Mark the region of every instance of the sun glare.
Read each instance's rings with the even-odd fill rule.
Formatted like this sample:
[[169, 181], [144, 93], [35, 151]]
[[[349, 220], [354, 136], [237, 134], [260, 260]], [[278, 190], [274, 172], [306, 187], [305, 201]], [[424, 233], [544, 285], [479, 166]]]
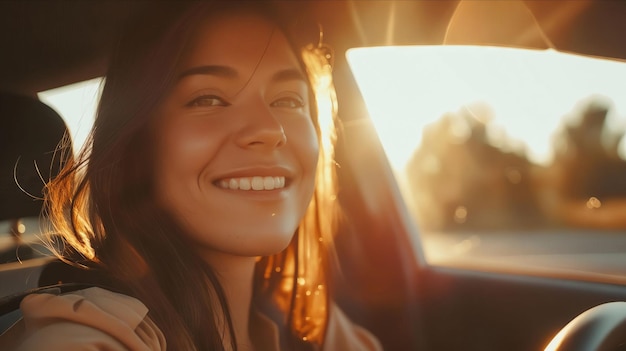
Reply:
[[[552, 50], [534, 50], [498, 47], [449, 45], [445, 46], [417, 46], [358, 48], [347, 51], [347, 58], [393, 169], [402, 169], [414, 151], [420, 144], [423, 129], [447, 113], [468, 112], [482, 122], [488, 122], [490, 137], [494, 143], [525, 151], [531, 161], [541, 164], [549, 163], [552, 156], [552, 136], [565, 120], [570, 122], [580, 105], [591, 100], [598, 101], [608, 105], [607, 126], [614, 131], [625, 127], [626, 101], [624, 86], [626, 79], [626, 63], [563, 53]], [[622, 142], [620, 151], [623, 157], [625, 148]]]

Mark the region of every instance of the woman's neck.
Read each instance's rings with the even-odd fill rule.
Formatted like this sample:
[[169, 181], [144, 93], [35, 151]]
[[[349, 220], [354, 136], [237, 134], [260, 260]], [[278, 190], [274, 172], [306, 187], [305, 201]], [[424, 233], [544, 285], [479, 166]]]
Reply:
[[[249, 351], [254, 350], [251, 340], [249, 326], [250, 312], [253, 290], [253, 277], [256, 260], [254, 257], [244, 257], [212, 252], [210, 255], [204, 255], [205, 259], [213, 269], [223, 289], [225, 294], [238, 347], [238, 351]], [[225, 333], [224, 345], [228, 348], [231, 342], [229, 333]], [[222, 330], [227, 330], [227, 325], [222, 321], [218, 321], [218, 328], [225, 328]]]

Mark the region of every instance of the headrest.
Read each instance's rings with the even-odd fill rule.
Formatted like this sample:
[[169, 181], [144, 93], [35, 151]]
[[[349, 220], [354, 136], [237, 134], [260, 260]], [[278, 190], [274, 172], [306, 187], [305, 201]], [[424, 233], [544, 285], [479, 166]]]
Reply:
[[67, 136], [68, 142], [60, 149], [60, 143], [68, 129], [58, 113], [48, 106], [35, 98], [7, 93], [0, 93], [0, 220], [39, 216], [43, 205], [43, 190], [45, 183], [54, 178], [72, 155], [72, 147]]

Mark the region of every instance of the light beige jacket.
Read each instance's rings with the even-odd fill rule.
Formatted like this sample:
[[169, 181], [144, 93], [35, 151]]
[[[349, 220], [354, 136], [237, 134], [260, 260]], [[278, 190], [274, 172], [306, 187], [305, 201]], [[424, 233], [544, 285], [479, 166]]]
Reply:
[[[0, 337], [0, 351], [37, 351], [41, 350], [58, 351], [153, 351], [166, 350], [166, 341], [160, 330], [147, 316], [148, 310], [145, 305], [135, 298], [94, 287], [62, 295], [42, 294], [33, 294], [25, 297], [20, 306], [24, 317], [19, 322]], [[383, 350], [379, 342], [366, 330], [352, 323], [338, 307], [332, 306], [324, 350], [361, 351], [376, 351]], [[269, 318], [263, 318], [266, 324], [263, 329], [269, 331], [273, 338], [274, 351], [279, 351], [278, 328]]]

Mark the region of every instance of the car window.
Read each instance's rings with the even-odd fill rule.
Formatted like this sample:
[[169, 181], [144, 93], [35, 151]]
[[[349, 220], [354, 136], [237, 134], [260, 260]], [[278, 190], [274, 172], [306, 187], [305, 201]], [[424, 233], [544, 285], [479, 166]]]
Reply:
[[[13, 262], [17, 260], [20, 261], [51, 255], [50, 249], [41, 239], [42, 230], [49, 227], [49, 223], [37, 217], [28, 217], [17, 220], [6, 220], [0, 221], [0, 264]], [[23, 242], [29, 245], [18, 245]]]
[[40, 100], [53, 108], [59, 113], [66, 123], [71, 134], [75, 154], [82, 147], [94, 121], [95, 114], [101, 91], [102, 84], [104, 79], [101, 77], [96, 78], [40, 92], [37, 94]]
[[625, 283], [626, 251], [626, 143], [623, 138], [626, 127], [626, 95], [622, 92], [626, 78], [626, 62], [569, 54], [551, 50], [534, 50], [502, 47], [449, 45], [360, 48], [348, 50], [347, 58], [407, 205], [417, 225], [429, 264], [458, 264], [495, 269], [515, 270]]

